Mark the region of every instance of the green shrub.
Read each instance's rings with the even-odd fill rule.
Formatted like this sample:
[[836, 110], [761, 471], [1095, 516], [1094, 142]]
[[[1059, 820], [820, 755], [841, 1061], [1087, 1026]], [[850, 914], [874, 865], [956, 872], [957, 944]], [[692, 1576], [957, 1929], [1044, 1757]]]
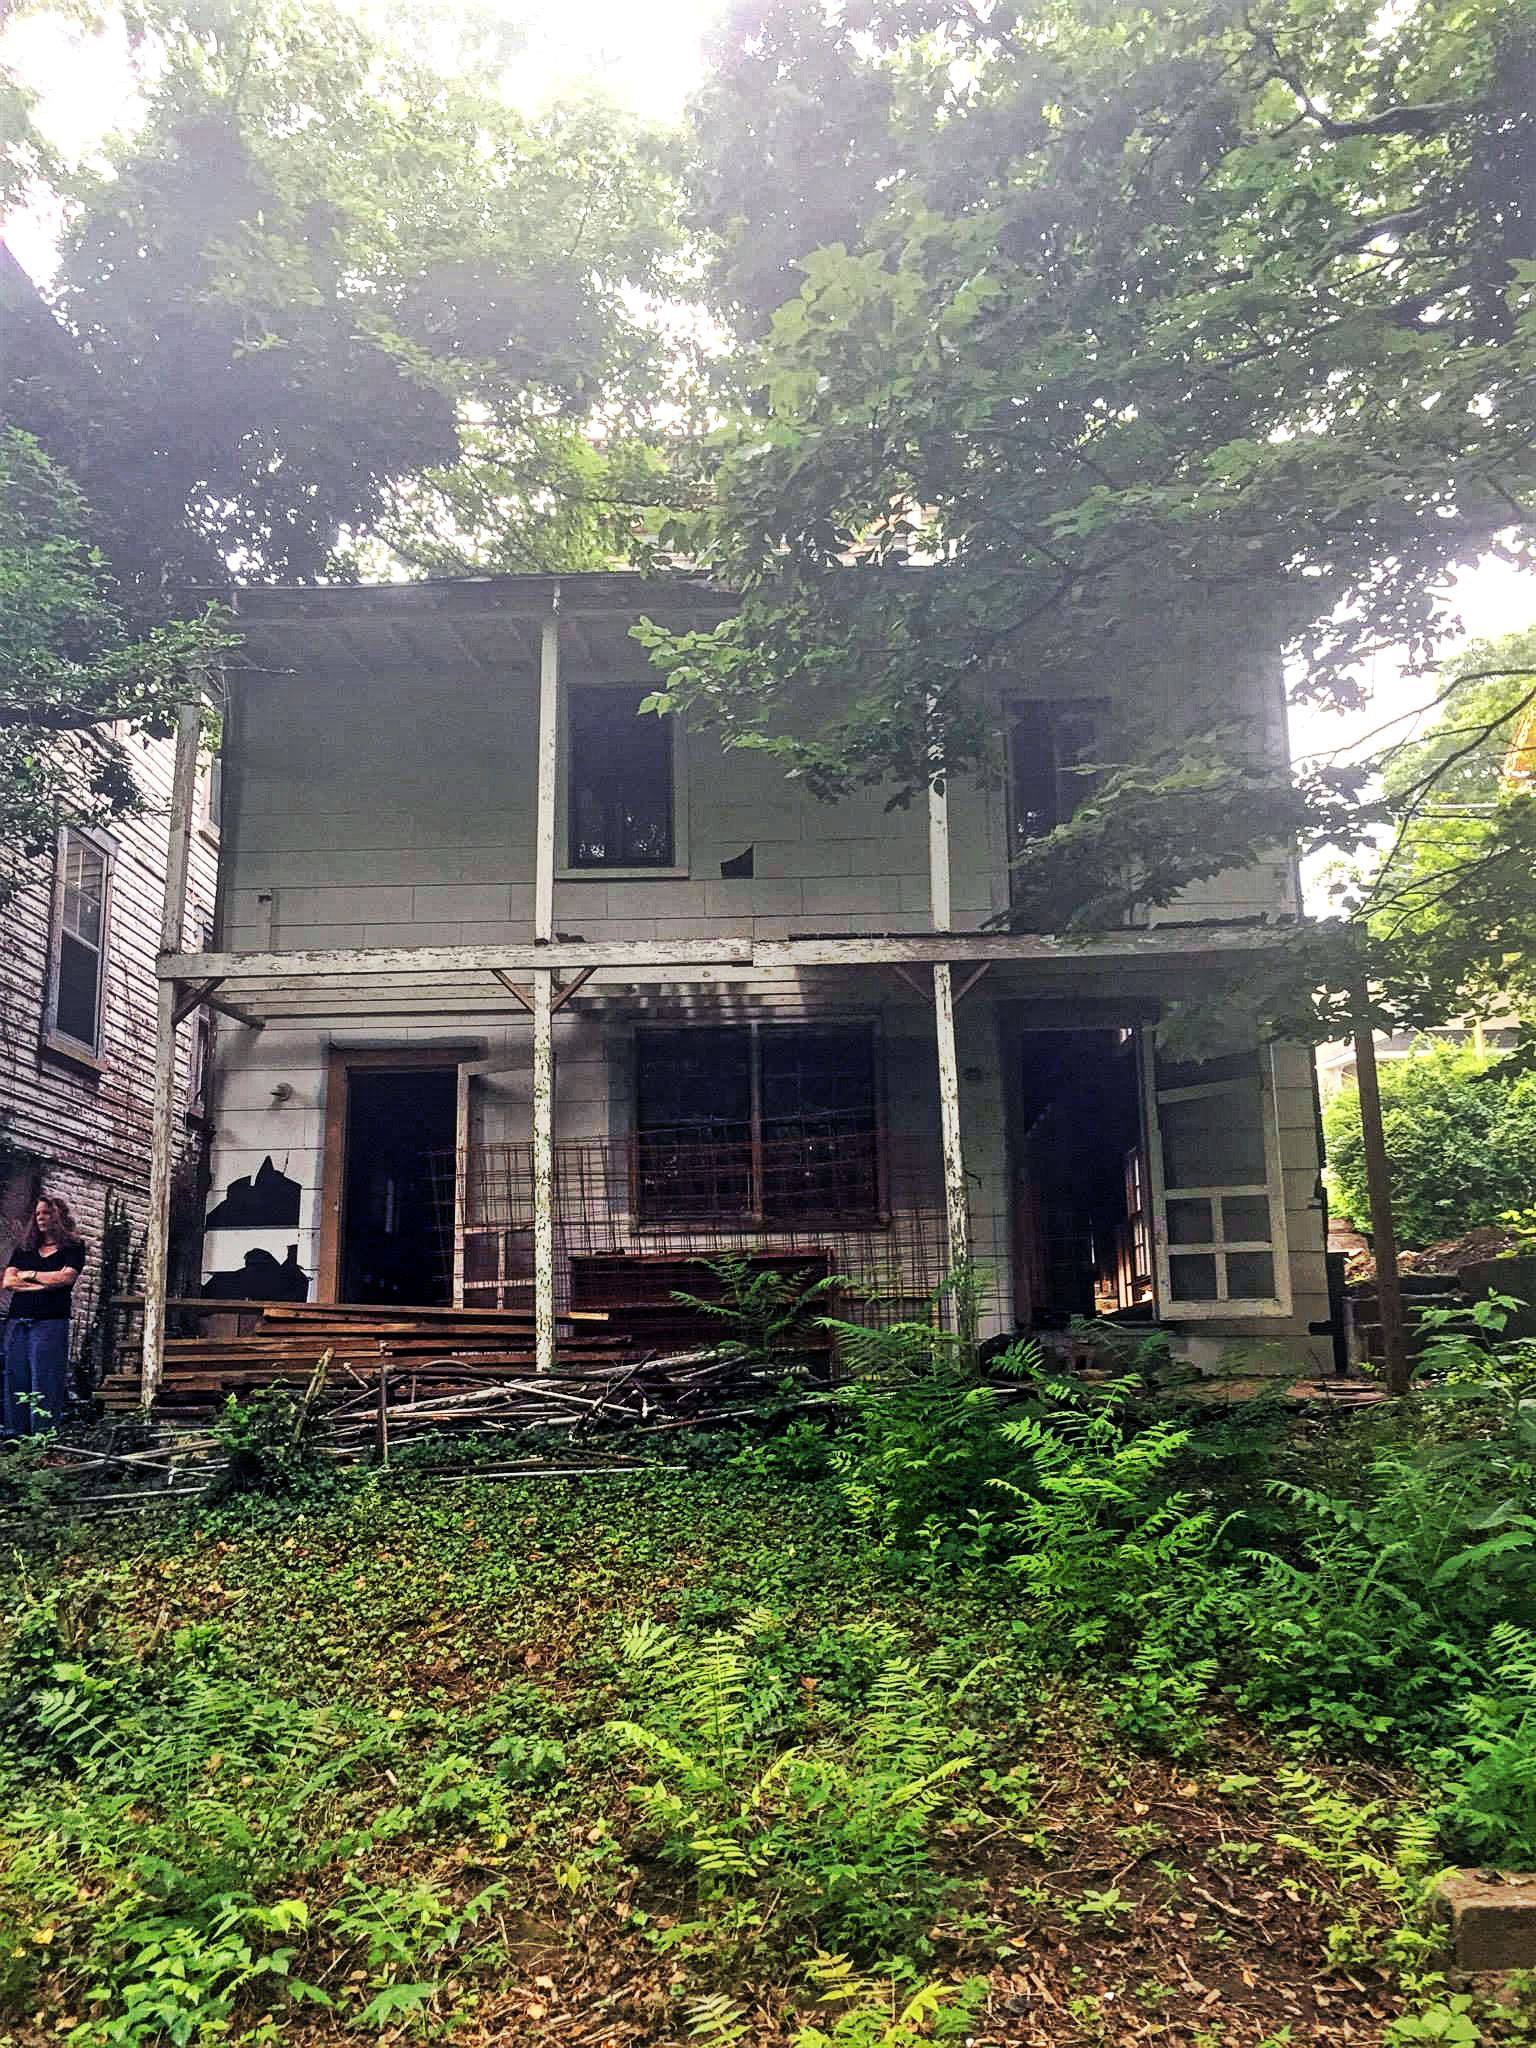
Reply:
[[207, 1496], [214, 1502], [246, 1495], [285, 1497], [325, 1491], [335, 1481], [336, 1467], [319, 1449], [317, 1441], [321, 1423], [316, 1403], [325, 1381], [329, 1352], [319, 1362], [306, 1389], [300, 1394], [279, 1382], [253, 1391], [242, 1400], [230, 1395], [210, 1430], [225, 1460]]
[[[1421, 1247], [1475, 1227], [1498, 1224], [1504, 1213], [1529, 1201], [1536, 1179], [1536, 1073], [1505, 1072], [1496, 1058], [1464, 1049], [1436, 1046], [1417, 1056], [1383, 1063], [1380, 1080], [1386, 1147], [1392, 1170], [1396, 1224], [1400, 1240], [1406, 1247]], [[1358, 1225], [1369, 1226], [1358, 1093], [1350, 1085], [1326, 1105], [1324, 1120], [1329, 1175], [1338, 1209]]]

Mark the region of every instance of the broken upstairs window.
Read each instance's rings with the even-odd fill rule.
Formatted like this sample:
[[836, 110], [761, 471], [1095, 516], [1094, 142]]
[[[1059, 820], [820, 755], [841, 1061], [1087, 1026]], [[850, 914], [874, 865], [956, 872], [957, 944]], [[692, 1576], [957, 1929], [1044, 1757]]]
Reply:
[[674, 864], [673, 734], [669, 720], [638, 712], [652, 686], [573, 686], [567, 698], [568, 858], [572, 869], [671, 868]]

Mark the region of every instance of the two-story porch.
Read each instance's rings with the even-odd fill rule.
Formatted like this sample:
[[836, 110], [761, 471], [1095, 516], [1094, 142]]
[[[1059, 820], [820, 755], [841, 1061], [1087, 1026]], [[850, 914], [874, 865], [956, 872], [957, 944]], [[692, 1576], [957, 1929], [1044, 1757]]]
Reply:
[[[985, 1330], [1062, 1325], [1075, 1313], [1160, 1317], [1198, 1354], [1270, 1338], [1294, 1365], [1325, 1353], [1326, 1288], [1311, 1066], [1301, 1051], [1243, 1046], [1198, 1071], [1170, 1067], [1151, 1044], [1158, 1008], [1219, 956], [1265, 944], [1295, 905], [1283, 868], [1236, 877], [1150, 926], [1074, 943], [984, 929], [1007, 905], [1009, 847], [1066, 799], [1060, 750], [1079, 710], [1021, 677], [1006, 783], [933, 795], [926, 813], [887, 810], [879, 791], [821, 806], [758, 757], [638, 712], [651, 680], [628, 629], [640, 615], [707, 624], [730, 600], [694, 583], [584, 576], [240, 595], [245, 644], [230, 674], [224, 757], [224, 866], [217, 951], [164, 956], [159, 1066], [171, 1059], [176, 1015], [221, 1011], [213, 1084], [214, 1160], [206, 1265], [214, 1292], [306, 1291], [311, 1299], [536, 1307], [540, 1359], [552, 1358], [560, 1314], [587, 1304], [654, 1331], [695, 1253], [747, 1249], [849, 1276], [852, 1314], [910, 1313], [963, 1257], [979, 1270]], [[1148, 700], [1188, 685], [1190, 648], [1135, 681]], [[1266, 719], [1279, 704], [1272, 662], [1233, 677]], [[158, 1315], [146, 1316], [146, 1383], [158, 1372]]]

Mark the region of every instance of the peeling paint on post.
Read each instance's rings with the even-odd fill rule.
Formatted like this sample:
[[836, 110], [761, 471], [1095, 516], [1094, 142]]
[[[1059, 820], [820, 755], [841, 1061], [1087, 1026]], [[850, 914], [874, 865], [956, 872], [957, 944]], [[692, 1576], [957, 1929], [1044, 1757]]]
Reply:
[[[968, 1284], [970, 1254], [968, 1207], [959, 1102], [959, 1072], [955, 1030], [952, 967], [947, 959], [933, 963], [933, 980], [949, 1273], [961, 1286], [953, 1301], [957, 1332], [967, 1340], [974, 1337], [974, 1315]], [[931, 919], [935, 932], [948, 932], [952, 920], [951, 859], [947, 787], [929, 784], [929, 870]]]
[[554, 1245], [554, 1135], [553, 973], [541, 968], [533, 973], [533, 1039], [532, 1094], [534, 1242], [535, 1355], [537, 1371], [552, 1371], [555, 1362]]
[[[176, 1088], [177, 982], [161, 979], [157, 991], [148, 1208], [144, 1261], [144, 1299], [141, 1369], [141, 1403], [147, 1411], [154, 1403], [163, 1371], [173, 1160], [172, 1149]], [[161, 953], [179, 953], [183, 943], [194, 798], [201, 727], [201, 702], [183, 703], [178, 718], [160, 938]]]
[[[940, 1106], [949, 1266], [952, 1275], [965, 1276], [970, 1257], [967, 1190], [960, 1123], [959, 1080], [951, 968], [946, 962], [933, 967]], [[964, 1304], [957, 1302], [963, 1334], [965, 1321]]]

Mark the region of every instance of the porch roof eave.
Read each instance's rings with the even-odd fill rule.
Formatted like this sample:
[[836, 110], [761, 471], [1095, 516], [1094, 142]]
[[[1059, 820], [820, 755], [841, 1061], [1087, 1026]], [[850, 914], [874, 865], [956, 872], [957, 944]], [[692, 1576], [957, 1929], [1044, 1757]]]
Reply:
[[781, 938], [613, 941], [561, 935], [542, 943], [161, 954], [156, 967], [159, 979], [177, 984], [186, 1008], [205, 1000], [251, 1023], [389, 1011], [429, 1014], [504, 1013], [518, 1008], [517, 983], [540, 969], [588, 981], [587, 999], [608, 998], [635, 983], [687, 986], [772, 982], [805, 970], [918, 969], [946, 962], [958, 968], [1031, 968], [1044, 985], [1113, 972], [1154, 978], [1158, 971], [1274, 948], [1297, 930], [1295, 924], [1174, 923], [1074, 937], [994, 932], [896, 932], [864, 935], [802, 934]]

